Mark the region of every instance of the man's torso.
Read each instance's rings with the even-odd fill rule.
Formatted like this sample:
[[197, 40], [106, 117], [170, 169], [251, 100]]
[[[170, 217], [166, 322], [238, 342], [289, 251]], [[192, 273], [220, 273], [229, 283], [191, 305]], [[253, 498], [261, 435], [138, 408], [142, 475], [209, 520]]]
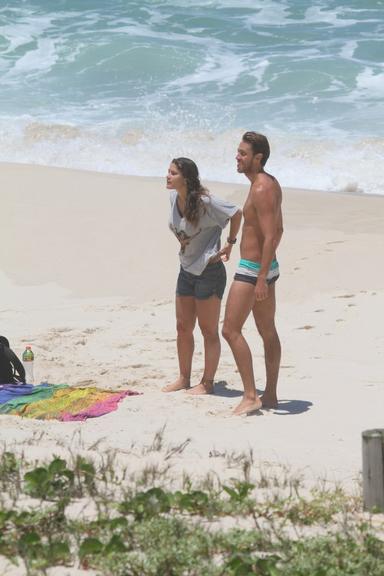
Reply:
[[[262, 229], [258, 212], [254, 199], [254, 188], [258, 186], [263, 186], [267, 181], [268, 185], [268, 194], [273, 195], [273, 207], [276, 228], [276, 232], [281, 223], [281, 208], [282, 194], [280, 186], [277, 180], [273, 177], [265, 173], [261, 173], [252, 184], [243, 208], [243, 218], [244, 218], [240, 248], [240, 254], [242, 258], [256, 262], [260, 262], [264, 243], [264, 234]], [[271, 178], [273, 182], [271, 187]], [[268, 181], [265, 180], [267, 177]]]

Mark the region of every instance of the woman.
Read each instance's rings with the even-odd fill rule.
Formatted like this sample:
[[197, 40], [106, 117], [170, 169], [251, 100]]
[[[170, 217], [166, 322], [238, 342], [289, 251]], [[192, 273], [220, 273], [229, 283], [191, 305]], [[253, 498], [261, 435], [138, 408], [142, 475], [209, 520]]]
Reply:
[[[170, 198], [171, 208], [169, 226], [180, 242], [180, 270], [177, 282], [176, 294], [177, 344], [180, 375], [175, 382], [166, 386], [162, 391], [169, 392], [186, 389], [192, 394], [206, 394], [213, 393], [214, 379], [220, 356], [220, 343], [218, 328], [221, 301], [226, 283], [226, 271], [223, 263], [229, 259], [241, 222], [242, 212], [238, 207], [210, 195], [206, 189], [201, 185], [197, 165], [189, 158], [178, 158], [171, 161], [167, 177], [167, 189], [171, 190]], [[199, 384], [190, 389], [190, 382], [194, 344], [193, 332], [197, 320], [204, 339], [205, 362], [203, 375]], [[220, 249], [221, 230], [230, 222], [229, 236], [224, 247]]]

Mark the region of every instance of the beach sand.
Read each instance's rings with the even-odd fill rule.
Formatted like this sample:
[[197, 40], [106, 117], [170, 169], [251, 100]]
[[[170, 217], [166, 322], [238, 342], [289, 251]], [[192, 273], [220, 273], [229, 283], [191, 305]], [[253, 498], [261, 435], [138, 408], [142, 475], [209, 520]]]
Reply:
[[[174, 288], [178, 269], [177, 242], [167, 228], [169, 202], [163, 179], [131, 177], [33, 166], [2, 164], [0, 168], [1, 197], [0, 332], [8, 337], [19, 356], [28, 342], [35, 352], [35, 381], [135, 390], [143, 394], [122, 400], [117, 411], [83, 423], [30, 420], [12, 416], [0, 416], [0, 442], [9, 449], [24, 451], [28, 458], [42, 460], [77, 449], [95, 458], [112, 453], [133, 471], [152, 461], [171, 466], [175, 480], [185, 471], [198, 478], [213, 470], [223, 478], [235, 474], [228, 464], [231, 455], [251, 452], [255, 466], [286, 467], [312, 481], [322, 478], [351, 485], [361, 472], [361, 431], [383, 426], [384, 272], [380, 259], [384, 248], [384, 197], [284, 189], [284, 234], [278, 256], [282, 273], [277, 285], [277, 324], [283, 347], [278, 409], [241, 417], [231, 415], [242, 394], [241, 381], [228, 346], [223, 340], [215, 396], [191, 397], [182, 392], [164, 395], [160, 388], [177, 377], [174, 305]], [[254, 367], [259, 391], [264, 389], [263, 351], [251, 319], [244, 330], [254, 352]], [[212, 193], [242, 205], [248, 185], [206, 183]], [[202, 369], [202, 339], [197, 330], [193, 382], [198, 382]], [[239, 255], [238, 243], [227, 266], [228, 282], [222, 309]], [[161, 443], [154, 449], [155, 434]]]

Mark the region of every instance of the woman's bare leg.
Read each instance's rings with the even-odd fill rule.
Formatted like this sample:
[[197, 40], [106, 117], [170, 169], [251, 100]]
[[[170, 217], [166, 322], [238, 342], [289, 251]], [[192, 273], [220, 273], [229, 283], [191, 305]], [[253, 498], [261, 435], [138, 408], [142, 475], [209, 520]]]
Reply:
[[221, 349], [218, 327], [220, 313], [221, 301], [215, 294], [207, 299], [195, 299], [198, 322], [204, 339], [204, 372], [200, 383], [192, 388], [188, 393], [193, 394], [202, 394], [213, 393], [214, 380], [220, 357]]
[[192, 360], [194, 349], [194, 341], [193, 332], [196, 321], [196, 311], [195, 298], [192, 296], [176, 296], [176, 310], [177, 332], [177, 347], [179, 366], [179, 376], [175, 382], [166, 386], [162, 390], [165, 392], [177, 391], [182, 389], [186, 389], [190, 387], [190, 381], [192, 365]]

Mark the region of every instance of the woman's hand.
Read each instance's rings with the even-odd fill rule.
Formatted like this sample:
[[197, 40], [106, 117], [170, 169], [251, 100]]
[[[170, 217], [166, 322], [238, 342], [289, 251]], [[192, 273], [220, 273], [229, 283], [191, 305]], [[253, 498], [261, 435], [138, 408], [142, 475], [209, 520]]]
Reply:
[[220, 260], [224, 262], [225, 262], [229, 261], [233, 245], [227, 242], [222, 249], [218, 252], [216, 256], [215, 261], [219, 261]]

